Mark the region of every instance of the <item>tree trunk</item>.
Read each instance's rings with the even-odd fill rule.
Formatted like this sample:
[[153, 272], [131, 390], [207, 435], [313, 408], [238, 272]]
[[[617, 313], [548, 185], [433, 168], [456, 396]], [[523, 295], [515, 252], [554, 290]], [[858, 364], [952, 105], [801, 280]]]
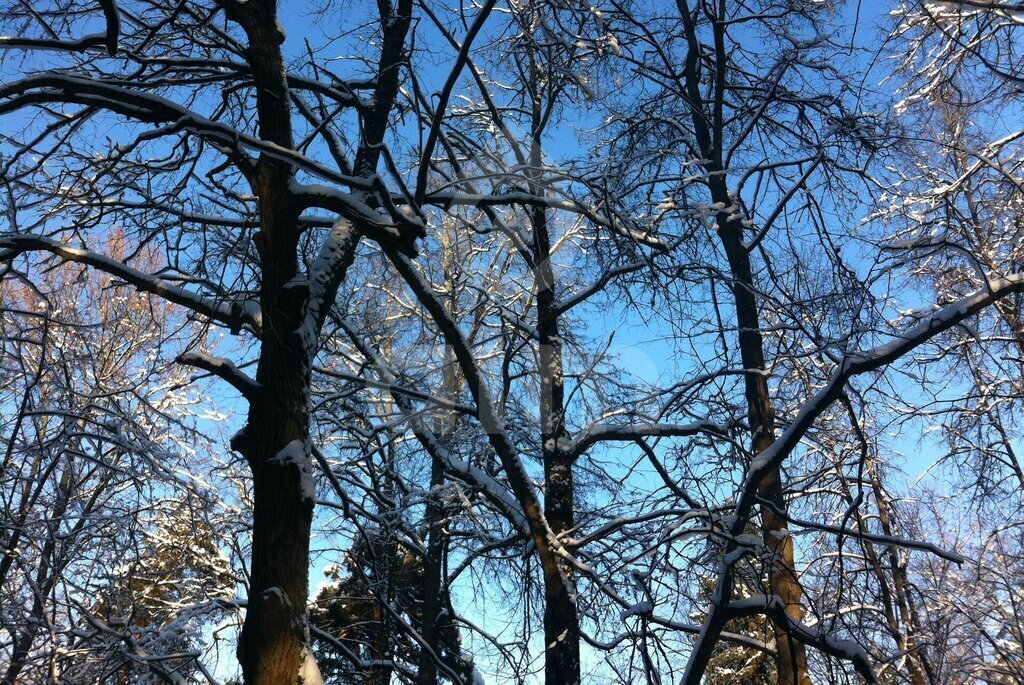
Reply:
[[[908, 589], [909, 581], [905, 564], [895, 546], [889, 546], [887, 551], [897, 603], [904, 628], [903, 632], [895, 631], [893, 636], [902, 635], [902, 641], [897, 638], [899, 650], [907, 652], [907, 664], [913, 685], [925, 685], [935, 681], [930, 663], [925, 654], [919, 648], [916, 636], [915, 613], [911, 607]], [[895, 538], [899, 531], [894, 530], [892, 518], [891, 503], [882, 486], [881, 481], [873, 460], [867, 457], [866, 465], [878, 511], [880, 525], [884, 534]], [[882, 566], [879, 562], [877, 566], [880, 571]], [[883, 577], [879, 583], [885, 582]]]
[[[266, 685], [316, 682], [297, 680], [308, 656], [308, 631], [306, 612], [308, 588], [309, 541], [313, 507], [312, 500], [304, 498], [298, 469], [291, 463], [279, 463], [273, 459], [279, 451], [269, 445], [285, 447], [289, 431], [288, 421], [278, 421], [251, 432], [252, 448], [239, 448], [253, 467], [253, 524], [251, 569], [247, 609], [238, 649], [246, 685]], [[273, 412], [254, 412], [249, 426], [260, 426], [255, 416]]]
[[[540, 341], [542, 456], [545, 476], [544, 515], [553, 534], [559, 536], [575, 528], [573, 459], [563, 448], [566, 436], [564, 424], [564, 386], [562, 360], [562, 349], [557, 317], [551, 314], [553, 301], [551, 289], [538, 287], [538, 311], [543, 313], [537, 325]], [[544, 568], [545, 596], [546, 600], [544, 616], [546, 655], [545, 680], [547, 685], [568, 685], [580, 682], [580, 630], [575, 599], [576, 590], [571, 569], [564, 566], [559, 570], [557, 558], [550, 561], [553, 568]], [[546, 257], [537, 270], [550, 276], [550, 265]], [[540, 276], [537, 281], [544, 281], [546, 276]]]
[[[540, 411], [542, 454], [545, 478], [544, 514], [552, 533], [557, 537], [575, 528], [573, 458], [564, 448], [567, 436], [565, 425], [565, 400], [562, 343], [555, 294], [546, 209], [537, 206], [531, 212], [536, 267], [537, 311], [537, 328], [539, 341]], [[547, 685], [579, 684], [581, 672], [579, 640], [580, 632], [572, 570], [564, 566], [560, 571], [554, 559], [555, 569], [544, 568], [545, 596], [546, 600], [544, 616], [546, 653], [545, 658], [545, 681]], [[539, 169], [541, 162], [539, 140], [535, 138], [532, 165]], [[543, 195], [543, 189], [538, 187], [533, 191]]]
[[[454, 672], [464, 677], [457, 660], [459, 644], [457, 628], [451, 620], [449, 591], [445, 576], [445, 569], [449, 536], [446, 530], [448, 511], [440, 490], [445, 481], [445, 466], [440, 454], [431, 453], [430, 493], [424, 515], [426, 526], [426, 552], [421, 591], [421, 636], [427, 648], [420, 650], [417, 685], [437, 685], [439, 659]], [[457, 313], [458, 285], [455, 273], [459, 267], [457, 245], [448, 240], [448, 236], [442, 235], [443, 254], [448, 310], [454, 317]], [[442, 380], [441, 397], [451, 401], [457, 400], [458, 390], [462, 381], [451, 346], [446, 346]], [[449, 450], [457, 427], [457, 415], [450, 410], [441, 410], [434, 423], [434, 431], [442, 448]]]
[[[891, 589], [884, 565], [873, 543], [863, 539], [861, 543], [867, 563], [877, 580], [887, 627], [899, 651], [907, 654], [907, 667], [911, 685], [929, 685], [918, 659], [918, 653], [912, 627], [908, 620], [909, 614], [902, 591], [904, 575], [898, 561], [891, 563], [890, 571], [895, 588]], [[838, 475], [843, 498], [850, 507], [855, 507], [857, 503], [844, 474], [840, 471]], [[859, 509], [854, 509], [859, 531], [867, 532], [868, 528], [866, 517]], [[880, 492], [874, 491], [879, 511], [879, 520], [886, 520], [888, 515], [881, 512], [888, 511], [879, 497]], [[872, 472], [871, 459], [865, 456], [869, 474]], [[892, 533], [883, 527], [883, 532], [888, 535]], [[871, 478], [873, 486], [875, 480], [872, 474]]]
[[[536, 296], [540, 401], [541, 455], [544, 468], [544, 517], [553, 537], [560, 537], [575, 528], [575, 488], [573, 470], [574, 456], [565, 449], [567, 441], [563, 350], [547, 210], [544, 206], [536, 205], [529, 208]], [[545, 639], [545, 685], [578, 685], [581, 680], [580, 631], [574, 570], [550, 548], [541, 556], [545, 593], [544, 625]], [[545, 112], [545, 97], [553, 97], [543, 84], [553, 76], [541, 73], [541, 66], [530, 50], [528, 54], [530, 75], [528, 86], [531, 108], [530, 163], [527, 172], [531, 194], [541, 197], [547, 194], [541, 171], [544, 165], [542, 140], [550, 111]]]
[[[754, 454], [760, 453], [775, 441], [774, 414], [765, 373], [766, 367], [750, 257], [744, 242], [744, 227], [740, 217], [726, 210], [716, 214], [717, 233], [727, 256], [732, 278], [731, 288], [735, 302], [742, 367], [749, 371], [745, 376], [745, 393]], [[697, 144], [704, 158], [712, 200], [725, 209], [734, 205], [723, 163], [723, 149], [726, 132], [724, 116], [728, 56], [725, 41], [725, 2], [719, 1], [716, 11], [719, 20], [712, 22], [714, 66], [713, 95], [706, 104], [702, 91], [701, 43], [686, 0], [676, 0], [688, 45], [684, 69], [685, 97], [689, 106]], [[769, 591], [783, 600], [788, 615], [795, 621], [802, 620], [801, 589], [794, 568], [793, 546], [784, 515], [786, 510], [780, 468], [776, 467], [759, 483], [758, 494], [776, 508], [762, 507], [762, 534], [765, 546], [774, 559], [769, 574]], [[786, 626], [773, 621], [776, 642], [779, 685], [810, 685], [805, 646], [791, 638]], [[722, 601], [731, 600], [731, 587], [724, 587]]]
[[292, 207], [280, 177], [286, 173], [270, 165], [269, 173], [259, 187], [262, 228], [257, 241], [263, 268], [261, 305], [267, 334], [262, 344], [256, 378], [261, 390], [251, 401], [247, 425], [231, 443], [248, 461], [253, 477], [253, 531], [248, 604], [238, 650], [246, 685], [279, 685], [318, 682], [311, 672], [301, 680], [303, 669], [314, 671], [309, 665], [307, 614], [309, 543], [314, 501], [308, 489], [309, 427], [308, 402], [310, 366], [299, 331], [303, 316], [304, 290], [285, 286], [296, 274], [297, 213]]
[[[745, 392], [748, 408], [748, 417], [755, 455], [766, 449], [775, 441], [775, 419], [765, 372], [766, 366], [752, 271], [748, 252], [742, 241], [742, 223], [723, 212], [716, 216], [720, 227], [719, 234], [725, 249], [734, 281], [732, 288], [736, 309], [742, 368], [753, 371], [745, 375]], [[781, 468], [776, 467], [764, 478], [758, 489], [759, 496], [774, 506], [761, 508], [763, 542], [772, 559], [769, 575], [770, 593], [781, 598], [790, 617], [797, 622], [803, 619], [802, 592], [795, 570], [793, 544], [785, 517], [786, 505], [783, 493]], [[788, 626], [772, 621], [776, 641], [778, 681], [780, 685], [810, 685], [805, 645], [790, 637]], [[728, 195], [723, 184], [713, 195], [714, 201], [728, 203]]]
[[[260, 391], [251, 399], [247, 424], [231, 443], [247, 460], [253, 476], [253, 515], [252, 552], [247, 610], [237, 652], [246, 685], [280, 685], [320, 683], [319, 674], [309, 650], [307, 614], [309, 543], [314, 502], [309, 473], [309, 415], [310, 359], [300, 334], [309, 287], [296, 286], [299, 207], [293, 199], [289, 185], [295, 171], [285, 163], [263, 154], [247, 175], [256, 197], [261, 229], [253, 238], [259, 254], [261, 275], [260, 300], [265, 332], [261, 345], [256, 376]], [[288, 86], [280, 46], [284, 39], [277, 21], [275, 0], [254, 0], [226, 4], [227, 15], [242, 27], [249, 41], [245, 51], [254, 82], [260, 137], [288, 149], [293, 146]]]

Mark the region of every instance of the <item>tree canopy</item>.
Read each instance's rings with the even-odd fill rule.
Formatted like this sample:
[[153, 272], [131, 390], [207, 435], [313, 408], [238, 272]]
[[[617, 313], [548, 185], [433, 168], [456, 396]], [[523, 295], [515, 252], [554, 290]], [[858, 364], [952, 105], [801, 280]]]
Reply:
[[909, 683], [1024, 683], [1024, 432], [1024, 102], [1024, 7], [1001, 0], [850, 2], [827, 0], [480, 0], [474, 3], [235, 0], [7, 0], [0, 10], [0, 586], [0, 670], [4, 683], [465, 684], [492, 683]]

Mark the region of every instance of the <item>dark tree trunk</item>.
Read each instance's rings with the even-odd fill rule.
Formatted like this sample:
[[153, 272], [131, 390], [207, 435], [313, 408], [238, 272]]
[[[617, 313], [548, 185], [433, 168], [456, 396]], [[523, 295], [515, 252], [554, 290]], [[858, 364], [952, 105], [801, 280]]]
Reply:
[[[309, 539], [313, 502], [303, 497], [298, 470], [293, 464], [278, 464], [273, 460], [277, 452], [269, 445], [286, 445], [287, 428], [281, 422], [251, 432], [252, 448], [240, 448], [252, 465], [254, 502], [251, 571], [247, 610], [238, 650], [246, 685], [270, 685], [274, 683], [295, 683], [302, 668], [308, 645], [308, 628], [306, 622], [306, 603], [308, 591]], [[254, 446], [261, 444], [269, 446], [261, 449]], [[250, 425], [259, 425], [254, 419]]]
[[[766, 368], [754, 282], [748, 251], [743, 244], [742, 223], [721, 212], [717, 218], [720, 228], [719, 232], [730, 266], [734, 281], [732, 288], [736, 307], [742, 368], [756, 371], [745, 376], [745, 392], [754, 453], [761, 453], [775, 441], [775, 419], [766, 377], [763, 372]], [[803, 618], [802, 591], [795, 571], [793, 544], [784, 515], [787, 508], [783, 493], [781, 468], [776, 467], [759, 484], [758, 495], [773, 507], [762, 507], [762, 536], [765, 547], [772, 557], [772, 565], [769, 572], [769, 586], [771, 593], [780, 597], [793, 620], [799, 621]], [[778, 682], [782, 685], [810, 685], [805, 646], [791, 637], [787, 626], [773, 620], [777, 651]], [[729, 198], [723, 181], [713, 194], [714, 201], [728, 204]]]
[[[749, 253], [744, 241], [744, 228], [740, 217], [721, 210], [716, 216], [717, 232], [727, 257], [732, 277], [731, 288], [735, 303], [741, 363], [750, 373], [745, 374], [745, 393], [754, 454], [760, 453], [775, 441], [775, 418], [765, 373], [766, 367], [755, 286]], [[689, 105], [697, 144], [704, 158], [712, 201], [729, 208], [734, 201], [729, 191], [726, 170], [723, 165], [725, 130], [724, 118], [727, 60], [724, 22], [716, 21], [712, 23], [714, 47], [713, 95], [706, 100], [703, 94], [702, 72], [701, 59], [702, 48], [688, 2], [676, 0], [688, 45], [684, 69], [685, 97]], [[765, 547], [773, 557], [768, 579], [770, 592], [782, 599], [789, 617], [796, 621], [802, 620], [801, 589], [794, 568], [793, 544], [786, 523], [781, 468], [775, 467], [759, 484], [758, 495], [775, 507], [762, 507], [762, 534]], [[772, 620], [777, 646], [777, 666], [780, 685], [810, 685], [804, 644], [791, 638], [786, 624]], [[720, 589], [720, 601], [730, 602], [732, 591], [731, 581]], [[724, 21], [725, 5], [720, 2], [717, 10]], [[706, 666], [704, 662], [698, 669], [701, 673]]]
[[[314, 502], [307, 490], [309, 448], [309, 407], [310, 360], [300, 333], [308, 289], [288, 286], [297, 273], [298, 207], [288, 187], [294, 171], [283, 162], [262, 155], [248, 175], [257, 200], [261, 229], [254, 237], [260, 261], [262, 279], [260, 293], [264, 332], [256, 374], [259, 390], [251, 400], [247, 424], [231, 443], [247, 460], [253, 477], [253, 522], [250, 579], [246, 615], [238, 646], [238, 655], [246, 685], [288, 685], [301, 682], [305, 661], [310, 661], [307, 616], [309, 541]], [[284, 40], [276, 21], [276, 3], [272, 0], [228, 4], [229, 16], [242, 26], [249, 40], [246, 52], [254, 80], [260, 137], [285, 147], [292, 147], [291, 112], [280, 43]]]
[[[308, 397], [310, 365], [300, 334], [305, 296], [304, 290], [285, 287], [296, 273], [297, 214], [287, 195], [285, 173], [272, 163], [260, 169], [267, 174], [258, 185], [262, 229], [257, 241], [261, 257], [263, 278], [261, 303], [266, 334], [261, 350], [256, 378], [261, 390], [251, 401], [247, 425], [232, 444], [247, 459], [253, 476], [253, 530], [248, 605], [238, 650], [246, 685], [278, 685], [296, 683], [308, 648], [307, 603], [310, 530], [314, 503], [303, 480], [310, 478], [296, 459], [309, 459], [309, 430]], [[290, 457], [277, 458], [287, 447]]]
[[[538, 244], [537, 291], [540, 378], [540, 401], [542, 456], [544, 468], [544, 515], [553, 534], [559, 536], [575, 528], [573, 458], [564, 448], [566, 443], [562, 346], [557, 315], [554, 311], [553, 275], [547, 250], [547, 225], [543, 208], [533, 212], [534, 234]], [[553, 559], [553, 568], [544, 568], [545, 597], [546, 601], [544, 616], [546, 653], [545, 681], [547, 685], [573, 684], [580, 681], [580, 631], [572, 570], [563, 565], [559, 570], [557, 559]]]
[[[549, 229], [546, 210], [539, 206], [531, 209], [530, 217], [534, 246], [537, 319], [537, 329], [539, 341], [540, 415], [542, 454], [545, 478], [544, 515], [553, 534], [559, 536], [575, 528], [573, 458], [566, 449], [565, 402], [563, 352], [559, 316], [556, 306], [555, 277], [551, 261]], [[581, 674], [580, 649], [580, 629], [575, 596], [573, 570], [553, 559], [544, 566], [545, 602], [544, 622], [545, 634], [545, 685], [567, 685], [579, 683]], [[535, 128], [530, 163], [535, 170], [542, 166], [539, 123], [541, 118], [538, 105], [534, 113]], [[544, 195], [544, 188], [536, 183], [533, 192], [538, 195]]]
[[[252, 553], [247, 611], [238, 650], [246, 685], [268, 685], [301, 682], [305, 661], [310, 662], [307, 616], [309, 542], [314, 502], [310, 489], [309, 400], [311, 356], [301, 333], [309, 287], [296, 286], [299, 209], [288, 190], [292, 169], [273, 159], [260, 159], [252, 179], [260, 213], [261, 230], [254, 238], [261, 259], [261, 307], [265, 332], [256, 373], [259, 392], [251, 399], [247, 425], [232, 444], [247, 459], [253, 476], [253, 518]], [[279, 143], [291, 144], [289, 133]], [[272, 105], [262, 104], [261, 114]]]
[[[492, 445], [505, 470], [512, 492], [519, 502], [541, 565], [545, 592], [545, 682], [549, 685], [574, 685], [580, 682], [580, 634], [572, 569], [561, 560], [559, 543], [551, 538], [573, 528], [572, 460], [557, 436], [565, 437], [561, 346], [553, 280], [549, 258], [549, 242], [545, 212], [531, 211], [530, 220], [537, 230], [534, 240], [538, 302], [538, 321], [540, 356], [542, 457], [547, 478], [543, 506], [534, 495], [533, 487], [502, 430], [490, 434]], [[469, 347], [462, 342], [462, 335], [455, 320], [445, 306], [425, 288], [411, 264], [395, 250], [385, 246], [385, 254], [439, 327], [442, 335], [451, 344], [468, 389], [479, 409], [479, 419], [486, 429], [492, 423], [500, 425], [500, 419], [482, 382]], [[533, 126], [531, 140], [531, 165], [540, 172], [541, 164], [540, 142], [544, 123], [540, 92], [533, 92]], [[544, 190], [539, 178], [535, 175], [530, 182], [532, 195], [544, 195]], [[531, 79], [535, 89], [540, 87], [539, 74]]]
[[[541, 433], [541, 455], [544, 468], [544, 516], [551, 532], [556, 538], [575, 528], [573, 456], [566, 448], [567, 441], [563, 349], [554, 270], [551, 259], [551, 238], [546, 208], [540, 205], [529, 208], [529, 220], [532, 233], [537, 321], [539, 378], [540, 388], [539, 417]], [[550, 553], [541, 557], [545, 594], [544, 624], [545, 640], [545, 685], [577, 685], [581, 680], [580, 631], [573, 569], [559, 559], [558, 555]], [[544, 91], [538, 63], [531, 55], [529, 91], [531, 107], [530, 166], [528, 172], [531, 194], [544, 197], [546, 190], [542, 177], [543, 155], [542, 139], [548, 119], [545, 110], [545, 98], [551, 94]]]

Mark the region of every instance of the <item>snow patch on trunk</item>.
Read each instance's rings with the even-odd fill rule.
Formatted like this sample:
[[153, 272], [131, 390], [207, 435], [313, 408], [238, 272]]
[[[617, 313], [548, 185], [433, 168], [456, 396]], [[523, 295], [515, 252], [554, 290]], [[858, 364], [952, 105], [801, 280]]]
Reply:
[[309, 269], [309, 292], [304, 319], [300, 329], [299, 334], [308, 355], [312, 358], [316, 348], [316, 338], [322, 313], [334, 303], [325, 301], [326, 297], [349, 248], [355, 238], [351, 221], [343, 217], [333, 224], [322, 245], [318, 256]]
[[323, 680], [315, 659], [308, 647], [303, 650], [303, 661], [301, 665], [297, 679], [298, 685], [323, 685]]
[[299, 472], [301, 497], [305, 500], [315, 502], [316, 498], [312, 470], [312, 465], [305, 442], [301, 440], [293, 440], [277, 453], [270, 461], [283, 466], [294, 465]]

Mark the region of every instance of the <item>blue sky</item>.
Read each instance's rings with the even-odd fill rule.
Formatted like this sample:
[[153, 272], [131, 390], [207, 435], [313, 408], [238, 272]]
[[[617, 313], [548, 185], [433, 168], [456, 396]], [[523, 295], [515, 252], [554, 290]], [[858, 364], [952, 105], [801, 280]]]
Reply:
[[[611, 302], [580, 310], [578, 314], [585, 335], [596, 341], [605, 340], [614, 331], [614, 342], [611, 349], [626, 370], [645, 381], [653, 383], [677, 380], [691, 372], [676, 361], [671, 337], [672, 331], [655, 317], [645, 320], [628, 308]], [[281, 20], [287, 37], [285, 47], [288, 54], [301, 54], [305, 37], [316, 45], [315, 33], [328, 33], [337, 27], [351, 26], [364, 18], [363, 13], [373, 9], [361, 3], [345, 2], [339, 12], [321, 17], [311, 17], [306, 3], [290, 2], [282, 5]], [[907, 455], [906, 465], [907, 479], [900, 485], [909, 485], [942, 450], [934, 435], [910, 428], [901, 433], [889, 436], [889, 449]], [[214, 382], [207, 391], [207, 396], [232, 417], [226, 425], [216, 422], [204, 423], [212, 434], [227, 437], [242, 425], [244, 408], [234, 391]], [[848, 26], [859, 11], [860, 23], [855, 36], [850, 31], [850, 38], [865, 46], [878, 43], [874, 25], [882, 19], [877, 3], [847, 3], [843, 12], [844, 24]], [[437, 60], [437, 72], [426, 72], [427, 86], [438, 87], [446, 75], [453, 51], [430, 30], [426, 19], [419, 22], [419, 39], [437, 55], [418, 58], [424, 61]], [[547, 152], [554, 159], [576, 155], [579, 143], [572, 131], [575, 126], [594, 123], [586, 115], [562, 124], [546, 143]], [[472, 617], [488, 628], [494, 628], [504, 621], [497, 600], [477, 595]], [[315, 592], [324, 566], [339, 560], [326, 557], [318, 560], [311, 574], [311, 590]], [[337, 45], [337, 64], [341, 73], [347, 73], [347, 46]], [[111, 122], [106, 135], [131, 137], [131, 129]], [[855, 224], [860, 218], [857, 213], [867, 213], [869, 207], [865, 206], [847, 218]], [[337, 547], [337, 540], [321, 539], [314, 543], [328, 547]], [[215, 348], [229, 348], [233, 343], [210, 341]], [[871, 81], [885, 72], [883, 68], [870, 73], [867, 78]], [[484, 670], [498, 670], [498, 666], [485, 664]], [[536, 653], [540, 645], [533, 645]]]

